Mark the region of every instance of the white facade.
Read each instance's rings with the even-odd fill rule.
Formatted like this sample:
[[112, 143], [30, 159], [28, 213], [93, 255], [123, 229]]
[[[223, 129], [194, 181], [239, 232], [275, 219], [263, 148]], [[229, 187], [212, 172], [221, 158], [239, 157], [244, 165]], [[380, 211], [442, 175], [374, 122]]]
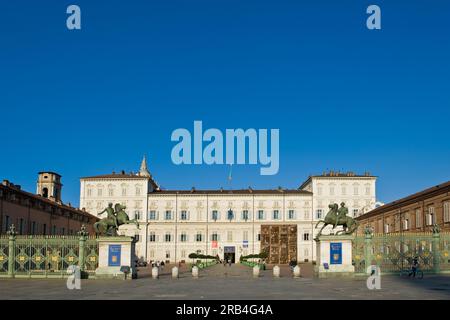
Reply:
[[261, 225], [297, 225], [297, 261], [315, 261], [316, 251], [314, 237], [318, 230], [314, 229], [316, 222], [325, 217], [330, 203], [345, 202], [349, 209], [349, 215], [375, 201], [375, 176], [312, 176], [299, 189], [293, 190], [276, 189], [272, 190], [194, 190], [166, 191], [160, 190], [145, 167], [137, 174], [116, 174], [83, 178], [81, 180], [80, 206], [92, 214], [100, 212], [110, 203], [121, 203], [127, 206], [127, 212], [131, 219], [139, 219], [140, 231], [133, 225], [121, 226], [120, 233], [133, 236], [138, 235], [139, 240], [136, 246], [136, 255], [148, 261], [189, 261], [188, 254], [195, 253], [224, 257], [225, 250], [234, 249], [236, 262], [243, 255], [260, 253], [260, 241]]

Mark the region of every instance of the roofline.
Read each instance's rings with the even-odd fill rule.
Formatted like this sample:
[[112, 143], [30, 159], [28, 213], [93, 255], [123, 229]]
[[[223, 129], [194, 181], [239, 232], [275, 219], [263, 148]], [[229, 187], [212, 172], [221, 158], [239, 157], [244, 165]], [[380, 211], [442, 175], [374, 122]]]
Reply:
[[375, 209], [364, 214], [358, 217], [357, 220], [361, 220], [375, 216], [379, 214], [385, 213], [416, 202], [421, 201], [425, 198], [447, 192], [450, 192], [450, 181], [445, 182], [418, 192], [391, 202]]
[[261, 194], [268, 195], [266, 194], [280, 195], [293, 194], [308, 195], [312, 195], [312, 192], [296, 189], [263, 189], [255, 190], [251, 189], [223, 190], [219, 189], [205, 190], [190, 189], [192, 190], [158, 190], [147, 194], [151, 195], [166, 194], [168, 195], [187, 194], [207, 195], [211, 194], [218, 195], [236, 195], [234, 194], [247, 195]]
[[326, 176], [322, 175], [311, 175], [313, 176], [309, 176], [300, 186], [299, 189], [300, 189], [304, 188], [307, 184], [311, 182], [313, 178], [338, 178], [336, 179], [343, 178], [359, 179], [370, 178], [377, 179], [378, 177], [379, 176], [369, 175], [355, 175], [351, 176], [343, 175], [337, 175], [333, 176], [327, 175]]
[[32, 198], [36, 200], [45, 202], [48, 204], [56, 206], [61, 208], [62, 209], [69, 210], [88, 217], [89, 218], [93, 218], [97, 220], [101, 220], [99, 218], [92, 214], [86, 211], [84, 211], [78, 208], [69, 206], [62, 203], [59, 203], [51, 200], [42, 196], [25, 191], [24, 190], [15, 188], [11, 186], [6, 186], [2, 184], [0, 184], [0, 188], [3, 188], [8, 189], [12, 191], [20, 193], [24, 195]]

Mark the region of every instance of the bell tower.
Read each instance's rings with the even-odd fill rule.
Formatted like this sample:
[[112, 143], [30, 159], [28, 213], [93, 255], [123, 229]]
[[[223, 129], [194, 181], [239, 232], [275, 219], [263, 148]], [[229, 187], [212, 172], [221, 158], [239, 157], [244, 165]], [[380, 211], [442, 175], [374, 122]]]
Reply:
[[61, 202], [61, 191], [62, 187], [61, 180], [61, 176], [54, 172], [50, 172], [47, 171], [43, 172], [39, 172], [38, 177], [37, 185], [37, 189], [36, 193], [41, 196], [50, 200], [57, 202]]

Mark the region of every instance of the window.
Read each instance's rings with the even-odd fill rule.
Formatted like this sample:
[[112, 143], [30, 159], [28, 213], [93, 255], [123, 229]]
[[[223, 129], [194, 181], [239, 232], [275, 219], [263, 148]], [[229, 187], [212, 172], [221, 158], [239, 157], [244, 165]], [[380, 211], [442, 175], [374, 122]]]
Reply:
[[257, 241], [261, 241], [261, 235], [259, 232], [257, 235]]
[[227, 219], [231, 221], [232, 220], [234, 219], [234, 214], [233, 210], [229, 209], [231, 210], [228, 210], [227, 215]]
[[450, 201], [445, 201], [443, 204], [444, 222], [450, 222]]
[[52, 234], [55, 235], [57, 234], [57, 227], [54, 225], [52, 230]]
[[135, 211], [134, 215], [135, 213], [135, 218], [136, 220], [140, 220], [141, 218], [141, 212], [139, 211]]
[[89, 188], [87, 190], [87, 196], [91, 197], [92, 195], [92, 190], [93, 189]]
[[102, 188], [98, 188], [97, 192], [97, 196], [100, 197], [102, 196], [102, 190], [103, 192]]
[[416, 209], [415, 214], [416, 224], [416, 228], [421, 228], [423, 226], [421, 210], [420, 209]]
[[149, 237], [149, 242], [156, 242], [156, 236], [155, 232], [150, 232]]
[[335, 190], [334, 186], [330, 186], [330, 187], [329, 191], [330, 195], [334, 195], [335, 194]]
[[150, 258], [154, 258], [155, 254], [155, 251], [154, 250], [150, 250], [150, 254], [149, 252]]
[[187, 251], [183, 250], [181, 252], [181, 258], [185, 258], [186, 256], [186, 252]]
[[248, 231], [243, 231], [243, 241], [248, 241]]
[[32, 221], [31, 228], [31, 233], [32, 235], [36, 234], [36, 222], [34, 221]]
[[233, 241], [233, 233], [232, 231], [228, 231], [227, 234], [227, 241], [229, 242]]
[[295, 219], [295, 211], [293, 210], [289, 210], [288, 213], [288, 219], [291, 220]]
[[47, 225], [45, 224], [43, 224], [43, 235], [46, 235], [47, 233]]
[[278, 220], [280, 219], [279, 214], [279, 210], [274, 210], [273, 213], [273, 220]]
[[141, 188], [140, 187], [136, 187], [136, 191], [135, 189], [136, 193], [135, 191], [136, 195], [136, 196], [140, 196], [141, 192]]
[[247, 221], [249, 219], [249, 215], [248, 210], [243, 210], [242, 215], [242, 220], [243, 220]]
[[212, 220], [216, 221], [217, 220], [219, 219], [218, 215], [218, 211], [217, 210], [213, 210], [212, 213]]
[[390, 231], [390, 227], [388, 223], [386, 223], [385, 226], [384, 231], [385, 233], [389, 233]]
[[108, 190], [108, 194], [110, 197], [114, 196], [114, 192], [112, 188], [109, 188]]
[[165, 236], [165, 242], [171, 242], [172, 238], [170, 233], [166, 233]]
[[264, 210], [258, 210], [258, 219], [260, 220], [264, 220]]
[[188, 220], [188, 214], [186, 210], [182, 210], [181, 212], [180, 219], [181, 220], [185, 221]]
[[150, 212], [149, 210], [148, 219], [151, 220], [157, 220], [157, 215], [155, 210], [151, 210]]
[[359, 193], [359, 189], [358, 185], [355, 185], [353, 186], [354, 192], [353, 191], [354, 195], [358, 195]]
[[22, 218], [20, 218], [19, 227], [19, 234], [22, 235], [24, 234], [24, 219]]
[[316, 219], [321, 219], [322, 217], [323, 209], [317, 209], [316, 214]]
[[307, 232], [306, 231], [303, 235], [303, 240], [305, 241], [309, 241], [309, 233]]
[[407, 219], [404, 219], [403, 224], [403, 230], [409, 230], [409, 219], [405, 218]]
[[122, 196], [126, 196], [127, 194], [127, 189], [124, 187], [122, 187]]
[[322, 195], [322, 186], [320, 185], [318, 185], [317, 190], [318, 195]]
[[370, 187], [369, 185], [368, 185], [365, 186], [365, 191], [366, 195], [370, 195], [370, 190], [371, 192]]
[[170, 210], [166, 210], [165, 213], [165, 220], [172, 220], [172, 212]]
[[201, 233], [197, 233], [196, 236], [196, 242], [202, 242], [203, 241], [202, 236], [202, 234]]
[[212, 241], [219, 241], [219, 234], [218, 236], [217, 232], [213, 232], [215, 233], [212, 233], [211, 238]]
[[346, 193], [346, 185], [342, 185], [341, 187], [342, 193], [342, 195], [346, 195], [347, 191]]
[[170, 259], [170, 251], [166, 251], [166, 259]]
[[430, 206], [429, 208], [428, 206], [427, 221], [427, 225], [430, 226], [434, 224], [435, 222], [435, 214], [434, 214], [435, 212], [434, 207]]
[[357, 209], [353, 209], [353, 217], [357, 217], [358, 215], [359, 210]]
[[188, 241], [188, 237], [186, 233], [182, 233], [180, 236], [180, 241], [182, 242], [186, 242]]

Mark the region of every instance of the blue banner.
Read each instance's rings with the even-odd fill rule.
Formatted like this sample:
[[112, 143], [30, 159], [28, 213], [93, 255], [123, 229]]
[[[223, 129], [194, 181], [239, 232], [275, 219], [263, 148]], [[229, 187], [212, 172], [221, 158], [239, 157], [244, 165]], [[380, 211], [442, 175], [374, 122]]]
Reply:
[[108, 265], [109, 266], [120, 266], [121, 264], [121, 245], [109, 245]]
[[342, 264], [342, 243], [330, 243], [330, 264], [333, 265]]

